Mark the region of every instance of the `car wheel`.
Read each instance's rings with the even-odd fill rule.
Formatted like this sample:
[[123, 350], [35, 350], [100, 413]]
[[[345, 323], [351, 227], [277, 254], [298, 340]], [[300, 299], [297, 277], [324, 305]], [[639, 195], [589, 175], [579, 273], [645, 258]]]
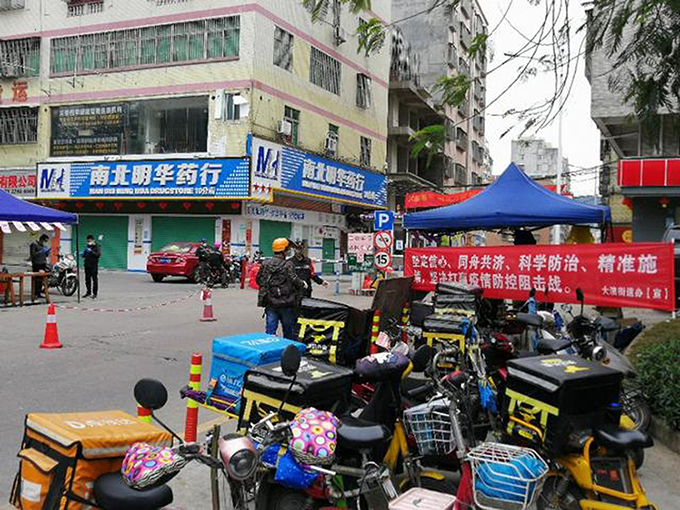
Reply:
[[189, 277], [191, 281], [197, 284], [200, 283], [201, 279], [201, 272], [199, 266], [196, 266], [192, 273], [190, 277]]
[[166, 275], [156, 274], [151, 274], [153, 281], [158, 283], [162, 282], [165, 276]]

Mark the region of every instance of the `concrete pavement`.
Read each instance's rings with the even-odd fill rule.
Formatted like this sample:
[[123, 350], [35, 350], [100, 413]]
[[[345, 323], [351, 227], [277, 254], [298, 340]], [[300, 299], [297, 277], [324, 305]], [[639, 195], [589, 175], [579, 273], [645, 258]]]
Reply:
[[[135, 407], [132, 389], [136, 381], [143, 377], [154, 377], [163, 381], [169, 389], [169, 404], [159, 413], [175, 430], [183, 431], [185, 402], [180, 400], [177, 390], [187, 383], [190, 354], [195, 351], [204, 353], [203, 371], [208, 373], [212, 338], [219, 336], [263, 330], [262, 311], [256, 307], [256, 291], [232, 288], [214, 290], [213, 303], [218, 321], [213, 323], [199, 323], [202, 307], [198, 296], [165, 306], [141, 311], [115, 312], [57, 309], [59, 332], [64, 349], [51, 351], [39, 350], [45, 327], [46, 305], [14, 309], [0, 308], [0, 372], [4, 376], [0, 392], [5, 412], [0, 414], [0, 454], [5, 460], [0, 463], [0, 509], [7, 498], [18, 463], [16, 456], [20, 444], [24, 415], [28, 412], [59, 412], [107, 409], [122, 409], [134, 415]], [[85, 300], [81, 306], [126, 309], [180, 300], [196, 292], [197, 287], [182, 280], [169, 280], [157, 285], [145, 274], [113, 273], [102, 272], [100, 297], [97, 301]], [[659, 444], [647, 452], [647, 461], [641, 472], [646, 489], [660, 510], [680, 508], [680, 458]], [[211, 508], [208, 468], [197, 464], [190, 466], [173, 481], [177, 508], [202, 510]], [[359, 298], [343, 294], [337, 299], [361, 308], [370, 306], [370, 298]], [[330, 289], [315, 288], [316, 296], [335, 299], [332, 285]], [[202, 410], [198, 422], [206, 424], [218, 416]], [[72, 304], [75, 300], [57, 297], [57, 302]]]

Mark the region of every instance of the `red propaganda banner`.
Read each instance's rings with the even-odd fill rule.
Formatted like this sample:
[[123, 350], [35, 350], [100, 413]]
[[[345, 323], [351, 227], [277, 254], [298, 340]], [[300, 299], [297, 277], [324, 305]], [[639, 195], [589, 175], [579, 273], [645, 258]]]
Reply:
[[608, 244], [552, 245], [444, 248], [409, 248], [405, 254], [405, 275], [414, 277], [414, 289], [433, 291], [437, 283], [460, 283], [485, 289], [485, 297], [526, 300], [532, 287], [536, 289], [539, 302], [575, 303], [575, 289], [580, 287], [585, 295], [586, 303], [599, 306], [632, 307], [673, 310], [675, 306], [673, 245], [669, 243], [614, 243]]

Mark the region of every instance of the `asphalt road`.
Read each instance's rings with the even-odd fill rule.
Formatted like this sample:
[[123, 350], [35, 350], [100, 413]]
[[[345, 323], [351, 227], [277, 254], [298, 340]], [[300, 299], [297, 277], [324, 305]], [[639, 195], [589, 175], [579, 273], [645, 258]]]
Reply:
[[[121, 409], [133, 414], [137, 411], [131, 390], [136, 381], [144, 376], [158, 378], [167, 385], [170, 395], [168, 405], [159, 413], [174, 429], [183, 430], [185, 404], [176, 391], [187, 383], [190, 356], [193, 351], [204, 355], [203, 374], [209, 370], [211, 342], [215, 337], [263, 330], [262, 310], [256, 307], [256, 292], [250, 289], [215, 289], [213, 303], [218, 322], [199, 323], [202, 310], [195, 285], [179, 280], [169, 280], [156, 285], [147, 275], [102, 272], [98, 301], [84, 300], [81, 306], [132, 310], [99, 312], [82, 309], [58, 309], [57, 315], [60, 338], [65, 347], [58, 350], [42, 350], [38, 348], [44, 333], [47, 306], [39, 305], [16, 309], [0, 308], [0, 372], [3, 376], [0, 397], [5, 412], [0, 413], [0, 457], [6, 460], [0, 462], [0, 509], [7, 500], [17, 465], [16, 455], [20, 444], [24, 417], [27, 412], [58, 412]], [[648, 452], [648, 461], [641, 471], [645, 486], [660, 510], [677, 508], [680, 500], [680, 458], [660, 445]], [[201, 510], [210, 508], [208, 477], [203, 466], [190, 466], [174, 482], [177, 506], [184, 509]], [[370, 299], [345, 295], [338, 298], [359, 307], [369, 307]], [[335, 299], [332, 286], [328, 289], [316, 288], [316, 296]], [[201, 410], [199, 421], [208, 425], [217, 416]], [[178, 302], [145, 310], [134, 310], [138, 307], [158, 305], [172, 301]], [[74, 300], [57, 297], [57, 303], [75, 305]]]

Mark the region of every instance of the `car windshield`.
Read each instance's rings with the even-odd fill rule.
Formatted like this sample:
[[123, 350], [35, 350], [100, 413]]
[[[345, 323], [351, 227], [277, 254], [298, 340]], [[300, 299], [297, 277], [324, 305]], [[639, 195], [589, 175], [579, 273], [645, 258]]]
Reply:
[[164, 252], [177, 253], [183, 254], [184, 253], [188, 253], [191, 251], [192, 245], [187, 243], [173, 243], [167, 245], [163, 247], [160, 251]]

